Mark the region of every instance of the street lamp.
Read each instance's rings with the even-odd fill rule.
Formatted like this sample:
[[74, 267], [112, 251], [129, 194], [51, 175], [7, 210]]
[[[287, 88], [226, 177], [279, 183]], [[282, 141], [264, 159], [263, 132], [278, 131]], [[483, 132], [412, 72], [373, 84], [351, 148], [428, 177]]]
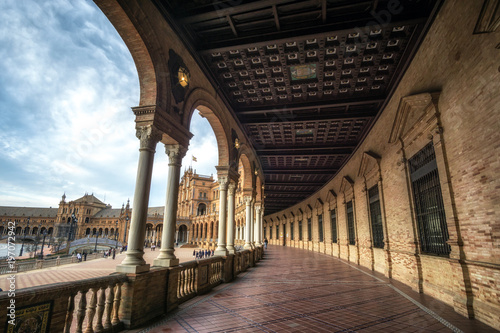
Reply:
[[99, 233], [99, 232], [96, 228], [96, 239], [94, 252], [97, 252], [97, 245]]
[[118, 232], [118, 219], [116, 222], [115, 237], [115, 249], [117, 249]]
[[29, 226], [30, 217], [28, 217], [27, 220], [27, 225], [24, 230], [24, 236], [22, 241], [22, 245], [19, 256], [22, 256], [23, 253], [24, 243], [26, 235], [26, 229], [30, 227]]
[[69, 230], [67, 242], [67, 252], [69, 255], [70, 248], [70, 244], [72, 237], [73, 227], [73, 223], [76, 223], [76, 225], [78, 221], [74, 213], [72, 213], [71, 218], [70, 228]]
[[36, 258], [37, 251], [39, 239], [38, 236], [40, 236], [42, 225], [42, 224], [41, 222], [37, 231], [38, 234], [35, 237], [35, 248], [34, 257]]
[[124, 234], [123, 243], [126, 243], [126, 237], [128, 222], [129, 220], [128, 211], [125, 219], [126, 223], [125, 224]]
[[42, 246], [41, 250], [40, 259], [43, 260], [43, 252], [44, 248], [45, 240], [47, 234], [47, 230], [44, 230], [43, 235], [43, 239]]

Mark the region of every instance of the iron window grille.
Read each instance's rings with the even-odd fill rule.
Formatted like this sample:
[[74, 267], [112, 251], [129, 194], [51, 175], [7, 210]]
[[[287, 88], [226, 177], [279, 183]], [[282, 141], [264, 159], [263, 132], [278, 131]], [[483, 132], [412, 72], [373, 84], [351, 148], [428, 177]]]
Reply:
[[279, 237], [279, 225], [276, 225], [276, 238], [278, 241]]
[[378, 248], [384, 248], [384, 236], [383, 231], [381, 210], [380, 203], [378, 186], [376, 185], [371, 188], [368, 191], [369, 200], [370, 214], [372, 229], [373, 243], [373, 247]]
[[294, 222], [291, 222], [290, 225], [290, 230], [291, 240], [294, 240]]
[[272, 239], [272, 226], [269, 228], [270, 232], [269, 238]]
[[331, 237], [332, 243], [337, 243], [337, 229], [336, 216], [336, 212], [334, 209], [330, 211], [330, 215], [331, 231]]
[[299, 241], [302, 241], [303, 239], [303, 230], [302, 221], [303, 220], [299, 221]]
[[319, 238], [319, 242], [323, 242], [324, 241], [323, 232], [323, 217], [321, 213], [319, 216], [318, 214], [318, 224]]
[[307, 234], [308, 240], [309, 241], [313, 240], [312, 239], [312, 231], [311, 218], [308, 218], [307, 220], [308, 236]]
[[448, 256], [451, 250], [450, 246], [446, 243], [449, 238], [438, 172], [433, 143], [431, 142], [409, 159], [409, 167], [418, 228], [421, 246], [421, 251], [428, 254], [443, 255]]
[[348, 201], [346, 205], [347, 216], [348, 230], [349, 244], [351, 245], [355, 245], [355, 240], [354, 221], [353, 206], [352, 201]]

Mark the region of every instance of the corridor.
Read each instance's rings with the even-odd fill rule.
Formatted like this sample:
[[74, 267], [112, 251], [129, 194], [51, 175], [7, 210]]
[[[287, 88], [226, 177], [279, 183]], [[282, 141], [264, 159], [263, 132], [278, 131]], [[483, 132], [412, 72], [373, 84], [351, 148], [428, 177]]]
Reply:
[[262, 261], [255, 267], [242, 274], [232, 283], [220, 285], [209, 294], [197, 297], [185, 303], [165, 318], [147, 328], [133, 332], [315, 332], [495, 332], [497, 331], [475, 320], [469, 320], [459, 315], [450, 307], [427, 296], [415, 293], [408, 287], [350, 263], [326, 255], [288, 247], [269, 246]]

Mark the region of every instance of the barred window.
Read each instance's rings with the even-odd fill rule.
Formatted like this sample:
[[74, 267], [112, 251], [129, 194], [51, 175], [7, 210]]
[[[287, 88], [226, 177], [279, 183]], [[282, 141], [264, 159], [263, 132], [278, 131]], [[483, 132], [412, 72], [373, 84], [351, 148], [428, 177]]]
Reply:
[[291, 240], [294, 240], [294, 222], [291, 222], [290, 225], [290, 230]]
[[263, 235], [265, 239], [266, 238], [266, 234], [267, 228], [265, 227], [263, 231]]
[[346, 205], [347, 219], [348, 228], [348, 232], [349, 244], [351, 245], [355, 245], [355, 240], [354, 221], [353, 206], [352, 201], [348, 201]]
[[276, 225], [276, 239], [279, 239], [279, 225], [280, 224]]
[[303, 231], [302, 220], [300, 220], [299, 223], [299, 241], [302, 241], [303, 237]]
[[332, 243], [337, 243], [337, 228], [336, 213], [335, 209], [334, 209], [330, 211], [330, 215], [331, 231], [331, 237]]
[[270, 231], [269, 239], [272, 239], [272, 227], [271, 225], [269, 229]]
[[422, 252], [431, 254], [442, 255], [449, 255], [451, 248], [446, 242], [449, 238], [443, 202], [433, 144], [432, 141], [409, 160], [409, 166], [418, 228]]
[[311, 218], [308, 218], [307, 220], [308, 236], [307, 234], [308, 240], [309, 241], [313, 240], [312, 239], [312, 231]]
[[323, 217], [321, 213], [319, 216], [318, 214], [318, 224], [319, 238], [319, 242], [323, 242], [324, 241], [323, 232]]
[[384, 240], [383, 242], [384, 236], [383, 231], [381, 210], [380, 203], [378, 186], [376, 185], [368, 190], [369, 201], [370, 215], [372, 228], [373, 242], [373, 247], [378, 248], [384, 248]]

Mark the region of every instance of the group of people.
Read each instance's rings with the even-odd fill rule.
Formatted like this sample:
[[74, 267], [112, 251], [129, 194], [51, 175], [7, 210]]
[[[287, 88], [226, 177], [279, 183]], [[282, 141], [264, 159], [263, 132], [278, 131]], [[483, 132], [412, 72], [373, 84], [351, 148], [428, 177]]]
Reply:
[[198, 251], [194, 250], [193, 251], [193, 257], [197, 259], [201, 259], [206, 258], [213, 256], [214, 256], [214, 250], [202, 249]]
[[[116, 255], [116, 249], [114, 248], [110, 248], [110, 249], [103, 251], [103, 257], [106, 258], [112, 256], [112, 259], [115, 259]], [[79, 252], [77, 254], [73, 253], [72, 257], [75, 257], [76, 255], [77, 262], [82, 262], [82, 260], [85, 261], [87, 260], [87, 252], [83, 252], [83, 254]]]
[[110, 256], [112, 256], [112, 259], [115, 259], [116, 255], [116, 250], [115, 248], [111, 248], [108, 250], [104, 251], [103, 255], [105, 259], [106, 258]]

